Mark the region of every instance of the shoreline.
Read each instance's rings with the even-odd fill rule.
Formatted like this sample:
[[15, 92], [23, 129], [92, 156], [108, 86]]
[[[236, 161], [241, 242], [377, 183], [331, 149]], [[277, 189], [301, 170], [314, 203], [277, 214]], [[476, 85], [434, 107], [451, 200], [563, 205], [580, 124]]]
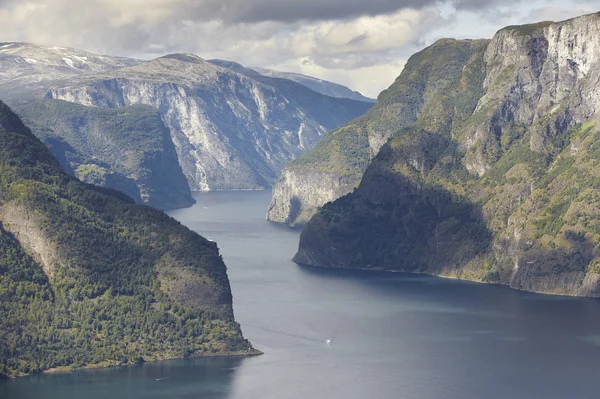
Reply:
[[375, 272], [397, 274], [403, 274], [417, 276], [425, 276], [447, 280], [459, 281], [491, 286], [504, 287], [508, 289], [524, 293], [528, 293], [555, 297], [589, 299], [600, 299], [600, 296], [590, 296], [548, 292], [542, 291], [527, 290], [513, 287], [508, 284], [496, 282], [490, 282], [481, 280], [465, 278], [449, 275], [443, 275], [424, 272], [415, 272], [399, 270], [394, 270], [379, 268], [338, 267], [334, 266], [318, 266], [299, 263], [292, 260], [297, 266], [305, 267], [313, 269], [334, 270], [339, 270], [358, 271], [367, 273], [371, 272]]
[[256, 349], [251, 349], [251, 350], [232, 352], [218, 353], [202, 354], [198, 354], [182, 357], [167, 357], [154, 359], [136, 363], [109, 363], [111, 362], [87, 365], [80, 367], [61, 366], [38, 372], [27, 374], [11, 376], [6, 376], [6, 380], [11, 380], [29, 377], [41, 374], [64, 374], [78, 371], [113, 368], [126, 367], [141, 365], [145, 363], [153, 363], [171, 360], [179, 360], [201, 358], [238, 358], [259, 356], [265, 353]]

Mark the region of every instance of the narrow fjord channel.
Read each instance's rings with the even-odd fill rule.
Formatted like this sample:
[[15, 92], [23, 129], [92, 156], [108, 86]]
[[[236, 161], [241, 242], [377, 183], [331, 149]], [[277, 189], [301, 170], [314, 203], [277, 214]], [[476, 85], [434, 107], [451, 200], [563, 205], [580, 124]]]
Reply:
[[600, 388], [597, 365], [600, 354], [600, 300], [554, 297], [514, 291], [507, 288], [412, 275], [304, 268], [290, 262], [297, 248], [299, 232], [263, 221], [270, 197], [270, 192], [217, 192], [194, 194], [198, 204], [191, 208], [170, 212], [174, 218], [218, 243], [228, 268], [234, 297], [234, 309], [245, 335], [265, 355], [251, 358], [205, 358], [149, 363], [139, 366], [58, 374], [47, 374], [0, 382], [0, 397], [4, 399], [112, 398], [221, 398], [242, 399], [328, 398], [361, 399], [366, 398], [469, 399], [596, 398]]

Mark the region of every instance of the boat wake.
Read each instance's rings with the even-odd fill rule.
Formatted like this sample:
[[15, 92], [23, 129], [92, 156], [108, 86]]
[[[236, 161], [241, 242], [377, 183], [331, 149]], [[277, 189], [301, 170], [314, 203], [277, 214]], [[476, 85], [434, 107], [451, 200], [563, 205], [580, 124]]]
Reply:
[[269, 328], [248, 324], [240, 324], [244, 327], [248, 327], [257, 329], [277, 334], [292, 337], [310, 341], [315, 342], [331, 344], [331, 340], [329, 339], [324, 341], [324, 340], [312, 337], [305, 336], [286, 332]]

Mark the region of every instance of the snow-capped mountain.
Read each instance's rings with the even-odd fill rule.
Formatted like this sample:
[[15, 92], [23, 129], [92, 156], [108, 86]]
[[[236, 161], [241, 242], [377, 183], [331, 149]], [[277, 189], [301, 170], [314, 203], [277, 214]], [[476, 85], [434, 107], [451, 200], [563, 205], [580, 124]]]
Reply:
[[37, 46], [29, 43], [0, 43], [0, 94], [5, 101], [11, 103], [25, 102], [44, 94], [56, 81], [68, 79], [81, 74], [103, 72], [133, 65], [140, 61], [129, 58], [98, 55], [80, 50], [70, 48]]

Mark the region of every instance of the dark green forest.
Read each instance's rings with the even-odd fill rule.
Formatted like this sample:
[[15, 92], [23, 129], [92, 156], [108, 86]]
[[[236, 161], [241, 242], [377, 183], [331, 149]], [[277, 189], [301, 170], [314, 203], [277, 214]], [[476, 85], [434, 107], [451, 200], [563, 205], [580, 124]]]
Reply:
[[132, 200], [118, 192], [85, 184], [66, 174], [49, 151], [7, 106], [0, 102], [0, 315], [0, 374], [15, 376], [56, 368], [73, 368], [124, 364], [157, 359], [203, 355], [253, 352], [233, 317], [231, 294], [225, 266], [215, 244], [196, 234], [162, 212], [146, 206], [135, 205]]
[[125, 193], [139, 203], [143, 203], [162, 209], [171, 209], [189, 206], [194, 202], [186, 179], [179, 164], [174, 144], [158, 110], [152, 106], [138, 104], [115, 109], [94, 107], [53, 99], [46, 99], [18, 107], [16, 111], [31, 130], [52, 152], [66, 172], [87, 183], [112, 188]]

